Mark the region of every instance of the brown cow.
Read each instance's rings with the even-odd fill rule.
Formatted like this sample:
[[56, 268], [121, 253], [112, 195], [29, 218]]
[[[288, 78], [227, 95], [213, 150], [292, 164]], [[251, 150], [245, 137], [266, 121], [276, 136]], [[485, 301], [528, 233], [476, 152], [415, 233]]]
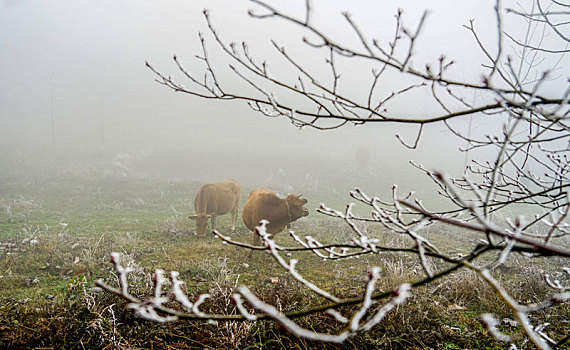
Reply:
[[275, 234], [283, 231], [288, 224], [310, 214], [304, 206], [308, 201], [300, 196], [302, 195], [294, 195], [290, 194], [284, 199], [279, 197], [273, 192], [264, 188], [252, 190], [242, 210], [242, 218], [245, 226], [253, 232], [253, 245], [260, 245], [260, 238], [255, 232], [255, 226], [259, 225], [260, 221], [264, 219], [269, 222], [266, 227], [267, 233]]
[[212, 230], [215, 230], [216, 216], [225, 214], [231, 211], [232, 217], [232, 231], [235, 230], [239, 205], [241, 196], [241, 185], [234, 179], [214, 183], [205, 184], [201, 187], [195, 197], [194, 204], [196, 215], [189, 215], [190, 219], [196, 220], [196, 233], [200, 236], [205, 236], [208, 224], [208, 219], [211, 218], [212, 226]]

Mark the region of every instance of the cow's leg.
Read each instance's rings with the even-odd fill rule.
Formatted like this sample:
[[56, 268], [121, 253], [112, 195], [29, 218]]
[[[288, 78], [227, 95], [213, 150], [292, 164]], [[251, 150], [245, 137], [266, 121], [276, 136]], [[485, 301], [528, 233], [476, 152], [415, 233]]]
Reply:
[[253, 245], [255, 246], [259, 246], [261, 245], [260, 238], [259, 234], [255, 232], [255, 229], [252, 234], [253, 234]]
[[[259, 246], [260, 244], [260, 238], [258, 234], [257, 234], [254, 229], [253, 233], [252, 231], [253, 237], [253, 245], [255, 246]], [[252, 249], [248, 255], [248, 259], [251, 259], [253, 254], [255, 250]]]
[[237, 222], [238, 211], [238, 207], [236, 206], [232, 211], [232, 224], [231, 228], [232, 232], [235, 231]]
[[212, 230], [213, 232], [216, 228], [215, 229], [216, 223], [216, 217], [218, 217], [214, 214], [212, 214], [211, 219], [212, 226]]

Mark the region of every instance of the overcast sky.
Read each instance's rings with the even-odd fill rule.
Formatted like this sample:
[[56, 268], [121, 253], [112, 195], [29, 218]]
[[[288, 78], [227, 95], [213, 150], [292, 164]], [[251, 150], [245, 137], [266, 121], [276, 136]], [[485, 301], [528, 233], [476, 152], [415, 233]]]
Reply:
[[[226, 41], [250, 41], [255, 56], [263, 58], [270, 38], [284, 42], [293, 52], [309, 56], [311, 51], [303, 47], [293, 27], [271, 20], [262, 21], [249, 18], [246, 11], [257, 7], [248, 1], [194, 0], [152, 1], [0, 0], [0, 146], [11, 152], [15, 146], [45, 150], [54, 147], [79, 149], [97, 147], [130, 150], [213, 150], [232, 153], [247, 152], [267, 153], [279, 149], [311, 155], [343, 153], [351, 154], [361, 145], [371, 148], [374, 156], [382, 158], [417, 158], [421, 154], [403, 150], [396, 140], [393, 126], [362, 128], [348, 127], [338, 131], [321, 132], [308, 129], [300, 131], [284, 120], [271, 120], [258, 115], [243, 103], [207, 101], [172, 91], [154, 82], [154, 75], [144, 66], [147, 59], [164, 73], [182, 78], [171, 59], [176, 52], [191, 71], [202, 70], [200, 62], [193, 57], [201, 52], [197, 32], [205, 32], [213, 56], [219, 55], [202, 14], [204, 7], [210, 10], [212, 20]], [[414, 61], [421, 67], [427, 62], [433, 63], [443, 54], [458, 61], [453, 72], [458, 78], [478, 81], [482, 71], [479, 64], [485, 59], [477, 49], [469, 32], [460, 26], [475, 18], [482, 38], [493, 45], [496, 35], [494, 20], [494, 1], [485, 0], [457, 2], [453, 0], [423, 1], [337, 1], [313, 0], [314, 23], [331, 36], [347, 42], [356, 42], [355, 37], [340, 14], [348, 10], [366, 34], [386, 42], [392, 38], [395, 12], [400, 6], [404, 11], [404, 25], [414, 28], [424, 9], [430, 10], [425, 29], [417, 46]], [[439, 130], [432, 130], [423, 141], [428, 150], [438, 146], [461, 161], [463, 156], [457, 154], [455, 141]], [[393, 107], [395, 113], [435, 114], [439, 112], [420, 98]], [[296, 16], [304, 17], [304, 0], [271, 2]], [[363, 77], [344, 71], [344, 81], [358, 88]], [[399, 131], [412, 142], [415, 129], [407, 128]], [[223, 77], [231, 85], [237, 80], [229, 75]]]

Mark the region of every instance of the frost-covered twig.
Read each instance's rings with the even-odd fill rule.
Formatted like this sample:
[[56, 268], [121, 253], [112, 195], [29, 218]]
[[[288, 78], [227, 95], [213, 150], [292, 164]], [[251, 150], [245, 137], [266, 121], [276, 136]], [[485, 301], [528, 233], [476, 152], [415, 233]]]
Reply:
[[536, 333], [531, 324], [528, 315], [529, 310], [527, 307], [516, 302], [495, 278], [494, 279], [488, 270], [479, 268], [472, 264], [467, 262], [464, 264], [474, 271], [486, 281], [497, 293], [514, 314], [521, 327], [532, 342], [540, 349], [551, 349], [540, 335]]
[[[111, 261], [118, 276], [119, 280], [120, 289], [113, 288], [100, 279], [95, 282], [99, 287], [124, 299], [129, 302], [127, 307], [132, 310], [136, 316], [143, 319], [162, 323], [176, 321], [180, 316], [189, 317], [178, 311], [164, 306], [165, 303], [171, 301], [170, 297], [163, 292], [163, 288], [168, 281], [164, 276], [165, 272], [161, 269], [156, 270], [153, 277], [154, 283], [154, 292], [152, 296], [142, 300], [133, 296], [128, 292], [129, 284], [127, 275], [134, 270], [122, 266], [120, 262], [120, 254], [114, 251], [111, 255]], [[208, 294], [202, 294], [195, 303], [191, 303], [180, 287], [185, 283], [178, 279], [178, 271], [171, 272], [172, 287], [171, 291], [176, 301], [183, 307], [192, 313], [191, 317], [199, 319], [210, 319], [218, 317], [206, 314], [198, 308], [209, 296]]]
[[268, 247], [270, 252], [276, 261], [284, 268], [285, 268], [290, 275], [305, 286], [319, 295], [334, 302], [339, 302], [340, 299], [327, 292], [323, 290], [313, 283], [312, 283], [307, 280], [296, 270], [296, 266], [299, 261], [296, 259], [292, 259], [288, 262], [281, 256], [279, 252], [276, 248], [275, 242], [266, 231], [266, 227], [269, 221], [265, 220], [262, 220], [259, 226], [256, 227], [256, 232], [258, 232], [260, 236], [263, 240], [265, 245]]
[[[369, 330], [383, 319], [388, 312], [398, 305], [403, 304], [410, 294], [411, 285], [404, 284], [394, 290], [390, 298], [376, 310], [371, 309], [380, 302], [373, 293], [376, 282], [380, 276], [380, 268], [373, 268], [370, 272], [362, 299], [360, 308], [348, 319], [332, 308], [347, 304], [353, 304], [355, 300], [342, 301], [333, 297], [335, 303], [323, 310], [334, 316], [340, 323], [347, 323], [347, 327], [337, 335], [324, 334], [305, 329], [299, 326], [286, 314], [281, 313], [274, 307], [262, 301], [245, 286], [239, 286], [232, 298], [240, 315], [217, 315], [207, 314], [198, 308], [211, 295], [201, 294], [196, 302], [190, 302], [180, 287], [185, 282], [178, 280], [178, 272], [171, 271], [171, 292], [174, 296], [174, 300], [191, 313], [185, 314], [162, 305], [173, 300], [163, 290], [167, 283], [163, 270], [156, 270], [154, 277], [155, 286], [153, 295], [143, 301], [136, 299], [128, 294], [112, 288], [100, 280], [96, 283], [104, 289], [115, 294], [131, 302], [127, 306], [134, 311], [135, 316], [146, 320], [163, 323], [175, 321], [183, 318], [187, 319], [220, 320], [246, 320], [253, 321], [263, 318], [274, 319], [291, 332], [299, 336], [314, 340], [341, 342], [357, 332]], [[120, 257], [119, 253], [113, 253], [113, 262], [116, 272], [125, 271], [120, 262]], [[253, 314], [246, 310], [243, 297], [254, 309], [260, 311], [261, 315]], [[128, 280], [126, 276], [122, 280], [128, 291]], [[262, 235], [267, 241], [267, 235], [263, 233], [264, 228], [262, 226]], [[298, 317], [299, 315], [292, 314], [292, 316]], [[384, 296], [390, 296], [389, 292]]]
[[[441, 56], [435, 65], [414, 55], [423, 31], [428, 30], [427, 12], [418, 20], [415, 31], [405, 28], [402, 9], [396, 13], [394, 38], [387, 43], [374, 38], [347, 13], [345, 26], [355, 35], [356, 45], [347, 44], [326, 32], [313, 19], [317, 9], [307, 0], [303, 14], [299, 19], [261, 0], [252, 0], [257, 10], [249, 12], [251, 18], [281, 20], [303, 31], [301, 40], [309, 49], [324, 54], [326, 71], [306, 64], [273, 38], [268, 40], [280, 60], [295, 72], [292, 77], [269, 69], [269, 64], [258, 58], [248, 44], [227, 43], [215, 28], [213, 16], [204, 12], [209, 35], [219, 52], [231, 61], [228, 66], [233, 77], [247, 84], [248, 89], [236, 91], [220, 77], [208, 45], [208, 35], [199, 35], [202, 51], [197, 60], [203, 69], [186, 69], [175, 55], [175, 66], [192, 85], [189, 89], [148, 63], [148, 67], [159, 83], [173, 90], [202, 98], [222, 101], [235, 100], [246, 102], [253, 110], [266, 117], [286, 118], [296, 127], [309, 127], [322, 130], [354, 125], [389, 123], [400, 125], [416, 124], [419, 130], [413, 146], [402, 142], [406, 147], [417, 148], [428, 124], [443, 124], [462, 144], [461, 151], [466, 152], [463, 176], [452, 178], [413, 162], [413, 167], [434, 182], [434, 191], [445, 203], [438, 212], [412, 194], [401, 196], [394, 185], [387, 200], [367, 195], [358, 188], [349, 195], [369, 208], [370, 216], [357, 216], [354, 203], [347, 205], [343, 211], [321, 206], [317, 212], [340, 220], [353, 232], [349, 242], [328, 245], [311, 232], [303, 237], [290, 233], [299, 247], [280, 247], [263, 229], [259, 230], [266, 246], [251, 246], [214, 232], [224, 243], [252, 250], [266, 250], [296, 280], [335, 306], [362, 304], [353, 315], [344, 315], [337, 311], [328, 311], [339, 323], [348, 323], [348, 329], [334, 336], [301, 329], [291, 320], [297, 315], [325, 311], [315, 308], [285, 315], [265, 303], [243, 286], [233, 297], [240, 315], [225, 315], [226, 319], [234, 317], [244, 320], [275, 319], [295, 334], [317, 340], [340, 341], [357, 331], [369, 329], [385, 312], [401, 301], [394, 296], [375, 314], [376, 297], [386, 297], [383, 293], [372, 294], [377, 270], [372, 270], [363, 296], [345, 301], [305, 279], [296, 268], [297, 260], [283, 258], [297, 251], [311, 251], [320, 259], [333, 260], [386, 252], [414, 254], [425, 272], [424, 278], [412, 285], [424, 285], [464, 267], [475, 270], [514, 313], [525, 332], [537, 347], [546, 348], [553, 340], [545, 336], [546, 323], [532, 326], [527, 314], [568, 301], [568, 288], [548, 274], [545, 282], [558, 293], [533, 306], [520, 305], [491, 274], [491, 268], [508, 262], [516, 252], [527, 253], [530, 265], [537, 256], [568, 258], [570, 169], [570, 86], [567, 81], [550, 85], [559, 73], [570, 42], [563, 29], [567, 26], [568, 6], [558, 1], [533, 1], [531, 10], [503, 10], [499, 0], [492, 10], [497, 33], [493, 41], [480, 34], [474, 19], [464, 27], [473, 35], [474, 45], [486, 60], [476, 79], [451, 79], [455, 61]], [[157, 271], [154, 296], [143, 302], [129, 293], [127, 273], [114, 255], [115, 270], [119, 281], [119, 289], [100, 284], [145, 312], [147, 317], [160, 320], [161, 315], [194, 318], [212, 318], [224, 315], [209, 315], [197, 308], [208, 296], [202, 294], [194, 304], [185, 296], [177, 274], [170, 274], [174, 299], [189, 313], [178, 314], [165, 308], [167, 282]], [[453, 257], [429, 238], [429, 229], [447, 225], [479, 236], [470, 253]], [[351, 67], [366, 67], [364, 96], [354, 96], [355, 87], [342, 77], [340, 60], [349, 62]], [[428, 96], [425, 102], [441, 112], [416, 115], [417, 111], [392, 107], [409, 103], [409, 98], [423, 92]], [[515, 39], [502, 16], [513, 15], [527, 25], [524, 37]], [[367, 226], [374, 225], [383, 230], [380, 234], [397, 236], [402, 246], [382, 247], [378, 235]], [[493, 263], [480, 267], [472, 261], [488, 251], [498, 253]], [[498, 340], [509, 341], [503, 334], [497, 333], [494, 317], [484, 315], [482, 319]], [[392, 75], [406, 83], [390, 92], [379, 88], [393, 85]], [[460, 237], [454, 233], [449, 235], [449, 244], [463, 247]], [[432, 260], [444, 261], [449, 267], [439, 270]], [[246, 302], [260, 313], [254, 314], [245, 306]], [[516, 47], [508, 47], [504, 40], [511, 40]], [[403, 285], [397, 294], [408, 295]], [[467, 129], [463, 127], [465, 117], [470, 118]], [[545, 47], [547, 43], [557, 43], [558, 47]], [[553, 55], [549, 61], [540, 55]]]
[[[394, 291], [394, 297], [392, 298], [375, 312], [373, 316], [363, 323], [361, 322], [364, 316], [375, 303], [371, 298], [374, 283], [378, 277], [378, 270], [373, 270], [376, 272], [371, 272], [367, 286], [363, 304], [348, 322], [349, 326], [336, 335], [320, 333], [302, 328], [271, 305], [265, 303], [258, 298], [246, 287], [239, 287], [238, 291], [249, 303], [252, 307], [269, 316], [294, 335], [308, 339], [327, 342], [341, 343], [354, 333], [361, 331], [367, 331], [382, 320], [386, 314], [396, 306], [403, 303], [408, 298], [411, 287], [407, 284], [402, 285]], [[345, 321], [346, 319], [337, 313], [333, 313], [338, 320]]]

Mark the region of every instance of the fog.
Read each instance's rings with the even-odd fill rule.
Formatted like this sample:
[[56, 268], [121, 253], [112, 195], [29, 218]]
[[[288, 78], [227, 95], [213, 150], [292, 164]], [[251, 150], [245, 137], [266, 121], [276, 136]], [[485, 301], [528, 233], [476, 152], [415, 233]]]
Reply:
[[[460, 172], [466, 161], [455, 139], [438, 127], [428, 127], [418, 150], [406, 150], [393, 135], [397, 132], [412, 144], [417, 128], [388, 125], [347, 126], [339, 130], [325, 131], [295, 128], [286, 120], [265, 118], [250, 109], [245, 103], [204, 100], [167, 89], [154, 81], [154, 74], [144, 66], [147, 60], [164, 73], [173, 75], [186, 85], [171, 58], [176, 53], [191, 71], [203, 70], [194, 56], [201, 53], [197, 32], [205, 32], [213, 59], [223, 61], [207, 29], [202, 10], [209, 8], [212, 19], [224, 40], [251, 43], [253, 56], [275, 58], [275, 53], [267, 51], [272, 37], [310, 62], [314, 61], [294, 29], [272, 20], [261, 21], [249, 18], [246, 12], [256, 6], [246, 1], [130, 1], [2, 0], [0, 8], [0, 147], [5, 158], [34, 162], [103, 160], [118, 167], [155, 175], [213, 181], [234, 177], [251, 186], [269, 186], [288, 179], [289, 183], [302, 182], [314, 177], [344, 177], [348, 190], [362, 178], [381, 185], [412, 180], [417, 173], [407, 164], [410, 159], [450, 172]], [[430, 11], [426, 28], [416, 49], [418, 65], [435, 62], [442, 53], [458, 62], [454, 73], [458, 78], [478, 81], [484, 59], [477, 49], [469, 32], [460, 27], [474, 17], [480, 25], [481, 37], [493, 43], [496, 28], [487, 24], [493, 16], [494, 1], [478, 1], [458, 6], [452, 0], [384, 2], [358, 1], [351, 2], [314, 0], [314, 22], [334, 37], [357, 44], [357, 40], [342, 18], [341, 11], [348, 10], [366, 33], [382, 40], [391, 40], [397, 7], [403, 7], [405, 24], [413, 28], [427, 5]], [[437, 107], [428, 102], [428, 95], [421, 95], [404, 104], [391, 106], [394, 114], [438, 115]], [[344, 72], [342, 81], [359, 93], [363, 77], [370, 78], [370, 73], [355, 74]], [[358, 169], [354, 157], [359, 148], [369, 150], [371, 157], [366, 169]], [[293, 14], [303, 17], [304, 1], [291, 1], [286, 4], [275, 2]], [[239, 88], [243, 82], [220, 67], [223, 83]], [[403, 83], [395, 80], [382, 88], [389, 91]], [[475, 122], [474, 129], [488, 127]]]

